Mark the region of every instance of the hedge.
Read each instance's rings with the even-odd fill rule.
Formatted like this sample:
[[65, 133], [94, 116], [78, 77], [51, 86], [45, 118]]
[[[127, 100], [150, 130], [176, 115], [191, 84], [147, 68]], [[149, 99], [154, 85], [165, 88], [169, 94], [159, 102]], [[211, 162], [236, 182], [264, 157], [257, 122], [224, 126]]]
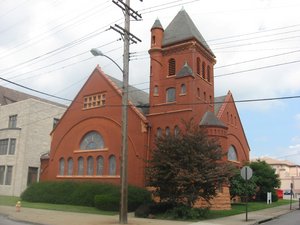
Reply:
[[[63, 181], [58, 182], [45, 182], [35, 183], [31, 185], [22, 193], [21, 198], [22, 200], [32, 202], [38, 202], [58, 204], [67, 204], [74, 205], [91, 206], [95, 206], [100, 209], [112, 211], [116, 211], [119, 209], [120, 193], [120, 187], [116, 185], [111, 184], [99, 183], [83, 182]], [[140, 205], [151, 201], [151, 195], [146, 189], [130, 186], [128, 188], [128, 210], [133, 211]], [[113, 205], [110, 207], [106, 206]]]

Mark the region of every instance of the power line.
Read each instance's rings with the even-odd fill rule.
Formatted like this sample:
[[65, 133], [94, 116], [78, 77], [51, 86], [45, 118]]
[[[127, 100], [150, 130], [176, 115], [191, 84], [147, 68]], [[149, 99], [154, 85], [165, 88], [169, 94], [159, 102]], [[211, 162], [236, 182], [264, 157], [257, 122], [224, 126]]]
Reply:
[[271, 58], [280, 56], [294, 53], [300, 52], [300, 50], [294, 50], [296, 51], [292, 51], [278, 54], [262, 57], [248, 60], [234, 63], [221, 66], [215, 67], [213, 68], [216, 69], [232, 66], [241, 64], [255, 61]]
[[285, 62], [287, 63], [282, 63], [266, 66], [253, 68], [251, 69], [244, 70], [233, 72], [217, 75], [213, 76], [216, 77], [221, 77], [228, 76], [236, 74], [248, 72], [264, 69], [275, 67], [291, 64], [298, 63], [300, 62], [300, 60], [294, 60], [296, 61]]

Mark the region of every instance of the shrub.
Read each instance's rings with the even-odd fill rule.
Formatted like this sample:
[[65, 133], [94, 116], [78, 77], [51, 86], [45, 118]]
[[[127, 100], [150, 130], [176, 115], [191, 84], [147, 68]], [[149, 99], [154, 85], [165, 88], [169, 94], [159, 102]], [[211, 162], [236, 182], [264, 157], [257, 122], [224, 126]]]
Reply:
[[[149, 203], [151, 201], [151, 197], [149, 192], [148, 191], [144, 189], [131, 186], [129, 186], [128, 189], [128, 211], [134, 211], [141, 205], [145, 203]], [[95, 207], [96, 207], [102, 210], [110, 210], [115, 211], [119, 210], [120, 197], [120, 191], [119, 191], [112, 194], [106, 194], [105, 197], [102, 195], [97, 195], [95, 198]]]
[[[100, 183], [84, 182], [60, 181], [62, 182], [45, 182], [35, 183], [30, 186], [22, 193], [21, 198], [26, 201], [33, 202], [40, 202], [58, 204], [67, 204], [89, 206], [95, 206], [96, 203], [101, 205], [96, 206], [104, 210], [109, 210], [116, 211], [119, 209], [120, 193], [120, 187], [116, 185]], [[150, 202], [151, 198], [150, 194], [146, 189], [130, 186], [128, 188], [128, 210], [133, 211], [140, 205], [144, 203]], [[100, 200], [95, 198], [95, 196], [100, 196]]]
[[108, 211], [117, 211], [119, 210], [120, 200], [120, 196], [109, 194], [105, 194], [101, 195], [96, 195], [94, 201], [96, 209], [97, 208], [101, 210]]
[[175, 219], [180, 219], [189, 220], [206, 218], [207, 214], [208, 214], [209, 210], [208, 208], [191, 208], [187, 206], [183, 205], [175, 207], [174, 208], [168, 211], [167, 210], [167, 215], [172, 218]]
[[136, 210], [134, 215], [136, 216], [134, 217], [145, 218], [149, 217], [151, 211], [150, 210], [150, 204], [143, 204], [139, 206]]

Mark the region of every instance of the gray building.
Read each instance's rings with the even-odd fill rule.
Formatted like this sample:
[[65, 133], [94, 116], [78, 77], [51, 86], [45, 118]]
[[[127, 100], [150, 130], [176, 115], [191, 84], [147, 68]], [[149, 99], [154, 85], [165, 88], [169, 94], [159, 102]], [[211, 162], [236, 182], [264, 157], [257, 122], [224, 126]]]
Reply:
[[27, 94], [4, 87], [0, 86], [0, 170], [0, 195], [19, 196], [26, 188], [30, 184], [39, 180], [40, 162], [41, 155], [49, 152], [51, 140], [50, 134], [55, 124], [66, 110], [66, 106]]

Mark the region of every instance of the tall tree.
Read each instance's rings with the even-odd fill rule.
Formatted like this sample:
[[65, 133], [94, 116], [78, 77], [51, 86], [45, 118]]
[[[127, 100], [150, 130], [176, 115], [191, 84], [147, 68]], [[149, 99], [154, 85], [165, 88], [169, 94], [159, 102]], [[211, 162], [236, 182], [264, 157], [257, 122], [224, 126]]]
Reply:
[[222, 150], [217, 141], [208, 137], [204, 129], [194, 124], [192, 120], [184, 123], [185, 130], [181, 130], [178, 134], [173, 134], [157, 137], [156, 142], [156, 147], [153, 151], [147, 172], [149, 186], [155, 187], [154, 195], [158, 196], [162, 201], [171, 203], [175, 205], [182, 204], [192, 207], [199, 198], [208, 201], [217, 194], [217, 184], [227, 182], [230, 173], [229, 166], [225, 162], [221, 160], [222, 156]]
[[254, 161], [249, 164], [253, 171], [253, 179], [257, 186], [256, 199], [259, 200], [266, 200], [267, 196], [267, 192], [272, 192], [273, 196], [274, 201], [275, 199], [274, 198], [276, 194], [275, 192], [275, 188], [279, 188], [280, 186], [280, 180], [277, 174], [275, 174], [275, 169], [274, 169], [268, 164], [264, 161], [263, 161], [257, 160], [259, 161]]

